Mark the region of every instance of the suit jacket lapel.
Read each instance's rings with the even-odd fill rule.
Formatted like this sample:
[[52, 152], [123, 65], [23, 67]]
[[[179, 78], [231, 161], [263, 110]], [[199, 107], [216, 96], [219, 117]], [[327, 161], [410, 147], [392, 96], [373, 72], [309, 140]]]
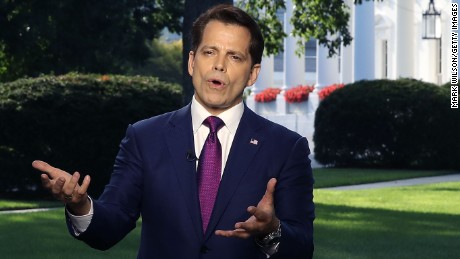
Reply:
[[226, 208], [244, 175], [246, 174], [248, 168], [259, 148], [259, 142], [263, 140], [261, 136], [256, 132], [260, 127], [259, 118], [248, 108], [246, 107], [234, 138], [221, 182], [211, 218], [205, 235], [205, 239], [210, 237]]
[[172, 157], [175, 158], [174, 166], [177, 178], [184, 197], [187, 208], [191, 216], [195, 231], [199, 239], [203, 238], [203, 233], [201, 225], [201, 215], [197, 193], [196, 170], [196, 162], [187, 160], [187, 152], [191, 149], [194, 153], [194, 143], [191, 117], [190, 104], [174, 113], [169, 122], [167, 135], [167, 145]]

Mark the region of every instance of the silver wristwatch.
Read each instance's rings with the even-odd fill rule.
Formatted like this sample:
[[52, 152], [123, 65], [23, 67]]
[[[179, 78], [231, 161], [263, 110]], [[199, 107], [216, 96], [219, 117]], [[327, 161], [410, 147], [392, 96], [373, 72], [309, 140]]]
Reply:
[[262, 238], [255, 238], [256, 243], [266, 254], [271, 255], [275, 254], [278, 250], [280, 242], [281, 234], [281, 221], [279, 221], [278, 227], [272, 232]]

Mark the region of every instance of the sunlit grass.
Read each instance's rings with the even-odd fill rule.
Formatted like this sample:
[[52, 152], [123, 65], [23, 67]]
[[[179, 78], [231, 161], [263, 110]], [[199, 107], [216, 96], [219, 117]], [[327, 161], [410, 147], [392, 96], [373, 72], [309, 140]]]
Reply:
[[331, 205], [336, 205], [359, 208], [371, 208], [414, 212], [447, 214], [456, 215], [460, 215], [460, 182], [452, 182], [450, 183], [441, 183], [425, 185], [420, 185], [400, 187], [383, 188], [364, 190], [324, 190], [318, 189], [314, 191], [315, 195], [315, 202]]
[[57, 207], [62, 206], [62, 202], [52, 201], [30, 201], [12, 200], [8, 200], [0, 199], [0, 210], [8, 210], [27, 209], [42, 208]]
[[374, 169], [335, 168], [319, 168], [317, 169], [313, 169], [313, 173], [315, 180], [315, 188], [319, 188], [340, 186], [360, 184], [406, 179], [422, 177], [436, 176], [457, 173], [453, 171], [437, 170], [396, 170]]
[[[460, 235], [460, 182], [362, 190], [333, 190], [315, 189], [316, 216], [315, 225], [315, 259], [331, 259], [418, 258], [457, 258]], [[19, 214], [0, 214], [0, 257], [17, 259], [28, 258], [64, 258], [68, 259], [95, 258], [135, 258], [140, 241], [140, 227], [137, 228], [118, 244], [108, 251], [98, 251], [71, 237], [67, 231], [63, 208], [51, 211]], [[436, 171], [372, 170], [341, 169], [314, 169], [317, 186], [335, 186], [347, 183], [352, 184], [409, 178], [413, 177], [439, 175], [451, 172]], [[18, 207], [29, 206], [38, 207], [50, 205], [46, 203], [28, 202], [0, 201], [0, 208], [7, 206]], [[62, 206], [58, 202], [52, 204]]]
[[458, 254], [458, 243], [460, 239], [460, 225], [458, 221], [460, 213], [460, 182], [413, 186], [351, 191], [315, 190], [316, 213], [317, 217], [315, 221], [315, 241], [316, 247], [315, 258], [351, 258], [355, 259], [368, 258], [455, 258]]

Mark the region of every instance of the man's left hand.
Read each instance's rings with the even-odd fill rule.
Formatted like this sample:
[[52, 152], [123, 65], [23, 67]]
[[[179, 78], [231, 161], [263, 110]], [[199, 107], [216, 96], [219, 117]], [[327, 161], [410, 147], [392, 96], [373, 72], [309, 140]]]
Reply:
[[239, 222], [235, 224], [235, 230], [216, 230], [215, 233], [217, 235], [227, 237], [236, 237], [245, 239], [254, 236], [262, 237], [267, 235], [277, 229], [280, 223], [278, 219], [275, 214], [274, 201], [274, 192], [277, 179], [273, 178], [268, 181], [266, 192], [256, 207], [252, 206], [248, 207], [247, 211], [251, 214], [250, 218], [244, 222]]

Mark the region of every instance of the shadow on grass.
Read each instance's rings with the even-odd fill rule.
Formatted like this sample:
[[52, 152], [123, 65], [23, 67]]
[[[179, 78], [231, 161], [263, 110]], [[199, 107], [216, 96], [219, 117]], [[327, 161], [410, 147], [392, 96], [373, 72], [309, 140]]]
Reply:
[[[457, 258], [460, 235], [460, 226], [458, 222], [458, 215], [427, 213], [415, 213], [380, 209], [360, 208], [337, 205], [325, 205], [318, 202], [316, 211], [317, 217], [315, 224], [315, 259], [326, 259], [403, 258]], [[92, 249], [83, 243], [72, 238], [67, 232], [63, 210], [55, 210], [46, 212], [0, 215], [0, 250], [1, 258], [27, 259], [34, 258], [46, 259], [55, 258], [77, 259], [86, 258], [96, 259], [101, 258], [135, 258], [140, 241], [140, 230], [139, 226], [116, 246], [105, 252]]]
[[351, 258], [355, 259], [370, 258], [456, 258], [458, 254], [458, 248], [460, 237], [460, 227], [458, 215], [454, 215], [427, 213], [416, 213], [378, 209], [350, 207], [346, 206], [317, 204], [317, 219], [315, 223], [315, 258]]
[[33, 258], [47, 259], [56, 258], [74, 259], [89, 258], [124, 258], [128, 259], [136, 258], [137, 254], [137, 250], [140, 243], [140, 228], [139, 226], [117, 245], [108, 251], [99, 251], [91, 248], [82, 242], [75, 239], [67, 232], [63, 210], [56, 210], [52, 211], [32, 213], [0, 215], [0, 258], [28, 259]]

